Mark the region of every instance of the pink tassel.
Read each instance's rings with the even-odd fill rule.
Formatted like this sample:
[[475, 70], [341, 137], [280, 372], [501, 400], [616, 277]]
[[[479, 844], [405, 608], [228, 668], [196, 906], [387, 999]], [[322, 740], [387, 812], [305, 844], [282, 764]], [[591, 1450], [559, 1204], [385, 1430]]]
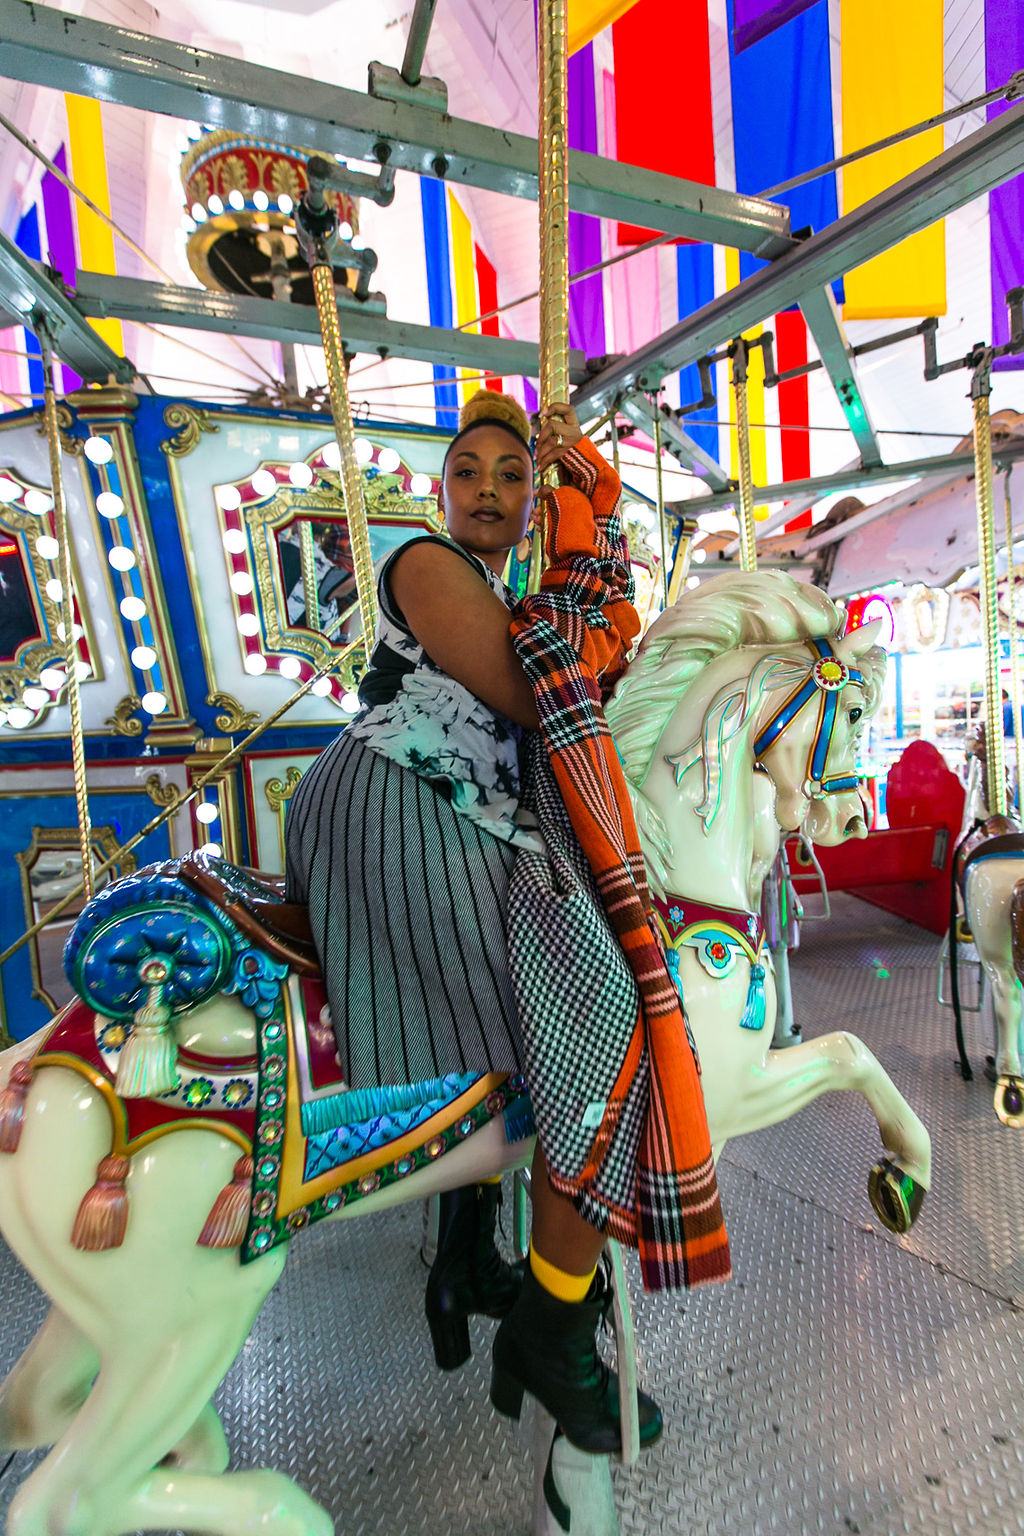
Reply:
[[130, 1163], [126, 1156], [111, 1154], [102, 1159], [98, 1167], [96, 1181], [83, 1198], [76, 1217], [71, 1238], [73, 1247], [83, 1251], [97, 1252], [121, 1246], [125, 1235], [128, 1213], [128, 1198], [125, 1185]]
[[237, 1160], [234, 1166], [232, 1182], [220, 1191], [208, 1216], [197, 1242], [199, 1246], [219, 1249], [237, 1247], [242, 1244], [247, 1229], [254, 1165], [251, 1156], [243, 1156]]
[[27, 1061], [20, 1061], [13, 1067], [6, 1087], [0, 1091], [0, 1152], [14, 1153], [19, 1145], [24, 1119], [24, 1106], [33, 1073], [32, 1065]]

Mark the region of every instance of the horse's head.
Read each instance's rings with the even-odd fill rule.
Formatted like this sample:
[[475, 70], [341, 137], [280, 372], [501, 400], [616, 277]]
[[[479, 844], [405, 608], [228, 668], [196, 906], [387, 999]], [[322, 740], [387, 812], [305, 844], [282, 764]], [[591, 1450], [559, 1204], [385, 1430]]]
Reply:
[[879, 703], [886, 656], [875, 645], [872, 625], [840, 639], [842, 615], [824, 593], [778, 573], [731, 573], [702, 584], [656, 621], [608, 707], [608, 719], [624, 764], [655, 885], [659, 869], [675, 862], [671, 845], [690, 823], [683, 806], [695, 811], [706, 837], [724, 830], [739, 849], [745, 839], [755, 860], [770, 856], [782, 833], [800, 829], [826, 844], [866, 833], [864, 809], [857, 790], [856, 759], [860, 731]]

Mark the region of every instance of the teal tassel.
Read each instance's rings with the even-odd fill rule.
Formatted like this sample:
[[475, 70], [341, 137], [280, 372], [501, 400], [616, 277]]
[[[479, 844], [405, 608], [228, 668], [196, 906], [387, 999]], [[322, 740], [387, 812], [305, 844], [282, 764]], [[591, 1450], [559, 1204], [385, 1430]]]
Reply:
[[750, 978], [745, 1009], [740, 1021], [741, 1027], [759, 1032], [764, 1027], [766, 1020], [766, 997], [764, 984], [765, 968], [759, 964], [752, 964], [750, 968]]
[[527, 1095], [522, 1095], [514, 1101], [506, 1106], [504, 1112], [504, 1123], [507, 1144], [513, 1144], [536, 1134], [536, 1129], [531, 1101]]

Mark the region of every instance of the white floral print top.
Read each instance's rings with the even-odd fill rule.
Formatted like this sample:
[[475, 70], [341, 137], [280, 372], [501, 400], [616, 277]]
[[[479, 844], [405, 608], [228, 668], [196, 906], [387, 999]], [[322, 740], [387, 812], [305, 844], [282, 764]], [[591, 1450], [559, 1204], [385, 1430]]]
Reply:
[[[346, 727], [346, 734], [366, 743], [373, 750], [426, 779], [459, 811], [493, 836], [518, 848], [544, 849], [532, 815], [520, 807], [519, 749], [521, 728], [475, 696], [432, 662], [407, 626], [390, 592], [389, 568], [407, 544], [386, 557], [378, 572], [378, 620], [369, 667], [359, 687], [360, 711]], [[424, 535], [468, 560], [507, 607], [515, 600], [509, 589], [482, 561], [448, 540]]]

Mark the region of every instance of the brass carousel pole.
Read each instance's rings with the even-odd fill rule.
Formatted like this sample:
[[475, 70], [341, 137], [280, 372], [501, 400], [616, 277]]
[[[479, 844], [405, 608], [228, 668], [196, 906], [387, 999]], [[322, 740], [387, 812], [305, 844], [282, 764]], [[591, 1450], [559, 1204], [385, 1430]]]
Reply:
[[756, 541], [754, 528], [753, 487], [750, 447], [750, 432], [747, 390], [747, 372], [748, 350], [746, 342], [741, 337], [733, 346], [733, 387], [737, 429], [737, 445], [739, 498], [737, 513], [739, 527], [740, 565], [742, 570], [751, 572], [757, 569]]
[[663, 478], [661, 413], [656, 407], [654, 425], [654, 442], [656, 461], [656, 486], [657, 510], [660, 538], [661, 564], [662, 610], [666, 610], [669, 605], [668, 546]]
[[999, 679], [999, 643], [993, 508], [993, 469], [989, 405], [991, 386], [991, 350], [985, 349], [976, 362], [972, 373], [971, 392], [974, 414], [974, 447], [978, 529], [979, 583], [982, 629], [985, 651], [985, 721], [989, 815], [1005, 816], [1007, 807], [1001, 695]]
[[[539, 143], [539, 181], [538, 185], [540, 252], [539, 312], [540, 322], [540, 399], [542, 407], [568, 399], [569, 389], [567, 324], [568, 312], [567, 43], [567, 0], [541, 0], [538, 17], [539, 81], [538, 139]], [[545, 533], [542, 501], [530, 566], [529, 591], [538, 591], [542, 568]], [[560, 483], [556, 467], [545, 474], [545, 483], [553, 486]]]
[[54, 528], [59, 547], [58, 566], [61, 594], [60, 607], [64, 638], [64, 649], [74, 782], [82, 861], [82, 887], [87, 900], [93, 895], [92, 838], [87, 792], [84, 741], [78, 671], [78, 648], [75, 636], [70, 531], [61, 464], [61, 448], [54, 381], [52, 341], [45, 323], [37, 320], [34, 325], [39, 340], [44, 381], [44, 430], [47, 438], [54, 510]]
[[[296, 207], [296, 229], [310, 268], [322, 336], [336, 439], [340, 454], [342, 481], [365, 646], [368, 655], [376, 625], [376, 592], [361, 472], [356, 458], [347, 385], [347, 373], [339, 324], [330, 251], [337, 229], [337, 217], [323, 194], [329, 167], [315, 157], [308, 162], [309, 189]], [[317, 175], [321, 164], [324, 174]]]
[[1010, 482], [1012, 467], [1008, 465], [1005, 472], [1005, 513], [1007, 549], [1008, 621], [1011, 674], [1011, 696], [1013, 715], [1016, 770], [1016, 803], [1018, 815], [1024, 810], [1024, 801], [1022, 797], [1022, 765], [1024, 761], [1024, 740], [1022, 736], [1020, 684], [1018, 647], [1019, 643], [1016, 607], [1016, 582], [1013, 551], [1014, 544]]

